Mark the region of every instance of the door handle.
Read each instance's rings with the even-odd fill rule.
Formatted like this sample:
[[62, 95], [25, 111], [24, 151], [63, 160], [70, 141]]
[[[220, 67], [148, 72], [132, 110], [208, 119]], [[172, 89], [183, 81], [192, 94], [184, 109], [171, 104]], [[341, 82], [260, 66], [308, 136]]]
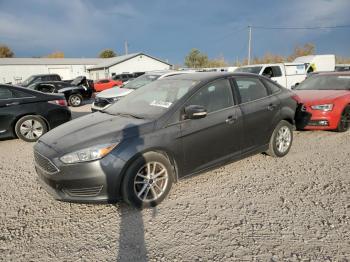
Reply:
[[235, 121], [238, 119], [232, 116], [228, 116], [228, 118], [224, 121], [228, 124], [231, 124], [235, 122]]
[[270, 104], [267, 108], [269, 111], [273, 111], [277, 106], [276, 104]]
[[19, 102], [14, 102], [6, 104], [6, 106], [10, 106], [19, 105]]

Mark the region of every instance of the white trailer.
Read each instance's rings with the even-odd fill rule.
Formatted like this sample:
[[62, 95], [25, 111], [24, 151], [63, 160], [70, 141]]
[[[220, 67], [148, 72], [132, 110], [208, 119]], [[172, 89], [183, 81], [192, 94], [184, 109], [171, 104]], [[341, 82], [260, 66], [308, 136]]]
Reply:
[[332, 55], [313, 55], [297, 57], [293, 62], [294, 63], [303, 63], [305, 66], [307, 74], [308, 73], [316, 72], [320, 72], [335, 71], [335, 55], [330, 54]]

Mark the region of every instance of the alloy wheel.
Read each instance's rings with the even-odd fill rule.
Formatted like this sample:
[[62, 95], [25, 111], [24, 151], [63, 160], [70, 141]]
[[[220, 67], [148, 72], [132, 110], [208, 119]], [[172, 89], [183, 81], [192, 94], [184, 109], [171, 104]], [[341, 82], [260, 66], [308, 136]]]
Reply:
[[286, 126], [282, 126], [278, 131], [276, 138], [276, 146], [277, 150], [281, 153], [284, 153], [289, 149], [291, 142], [292, 137], [290, 129]]
[[134, 191], [136, 195], [141, 201], [146, 202], [155, 201], [161, 197], [166, 190], [169, 179], [169, 175], [167, 170], [163, 164], [159, 162], [148, 162], [140, 168], [136, 175], [134, 179]]
[[35, 140], [41, 136], [44, 132], [44, 128], [40, 122], [36, 120], [30, 119], [23, 122], [20, 127], [20, 133], [26, 138], [31, 140]]
[[70, 101], [73, 106], [77, 106], [81, 104], [81, 99], [77, 96], [72, 96], [70, 99]]

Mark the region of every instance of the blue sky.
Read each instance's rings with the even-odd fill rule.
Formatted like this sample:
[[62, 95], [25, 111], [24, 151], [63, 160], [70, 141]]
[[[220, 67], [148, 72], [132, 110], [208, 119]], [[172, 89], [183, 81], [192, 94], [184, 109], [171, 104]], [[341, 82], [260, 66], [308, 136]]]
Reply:
[[[0, 42], [9, 45], [14, 51], [17, 57], [28, 57], [45, 55], [54, 51], [63, 51], [67, 57], [96, 57], [103, 48], [112, 48], [119, 54], [124, 53], [124, 41], [129, 40], [129, 52], [144, 52], [175, 64], [183, 64], [184, 58], [191, 48], [197, 48], [212, 58], [224, 57], [229, 63], [246, 57], [248, 37], [247, 28], [249, 24], [259, 26], [300, 27], [350, 25], [350, 0], [296, 0], [292, 1], [282, 0], [247, 0], [243, 1], [225, 0], [132, 0], [126, 1], [110, 0], [0, 0]], [[310, 42], [316, 43], [318, 53], [331, 53], [350, 57], [350, 27], [341, 29], [313, 30], [275, 30], [253, 29], [253, 56], [260, 56], [267, 52], [285, 55], [291, 54], [295, 45]]]

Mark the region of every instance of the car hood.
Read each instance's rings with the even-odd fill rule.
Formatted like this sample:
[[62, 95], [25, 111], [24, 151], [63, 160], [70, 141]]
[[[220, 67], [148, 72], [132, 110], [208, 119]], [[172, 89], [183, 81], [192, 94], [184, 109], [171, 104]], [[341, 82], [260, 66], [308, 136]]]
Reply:
[[350, 91], [346, 90], [295, 90], [294, 93], [296, 94], [296, 98], [300, 103], [307, 104], [312, 104], [332, 101], [332, 100], [348, 95], [350, 95]]
[[130, 117], [110, 115], [105, 113], [97, 112], [76, 119], [59, 126], [41, 137], [38, 141], [47, 145], [58, 153], [61, 154], [67, 153], [97, 145], [118, 142], [124, 139], [141, 135], [149, 132], [153, 130], [155, 121], [153, 120], [138, 119]]
[[125, 96], [134, 91], [133, 89], [129, 89], [125, 88], [114, 87], [101, 92], [97, 95], [97, 97], [102, 98], [108, 98], [121, 97]]

